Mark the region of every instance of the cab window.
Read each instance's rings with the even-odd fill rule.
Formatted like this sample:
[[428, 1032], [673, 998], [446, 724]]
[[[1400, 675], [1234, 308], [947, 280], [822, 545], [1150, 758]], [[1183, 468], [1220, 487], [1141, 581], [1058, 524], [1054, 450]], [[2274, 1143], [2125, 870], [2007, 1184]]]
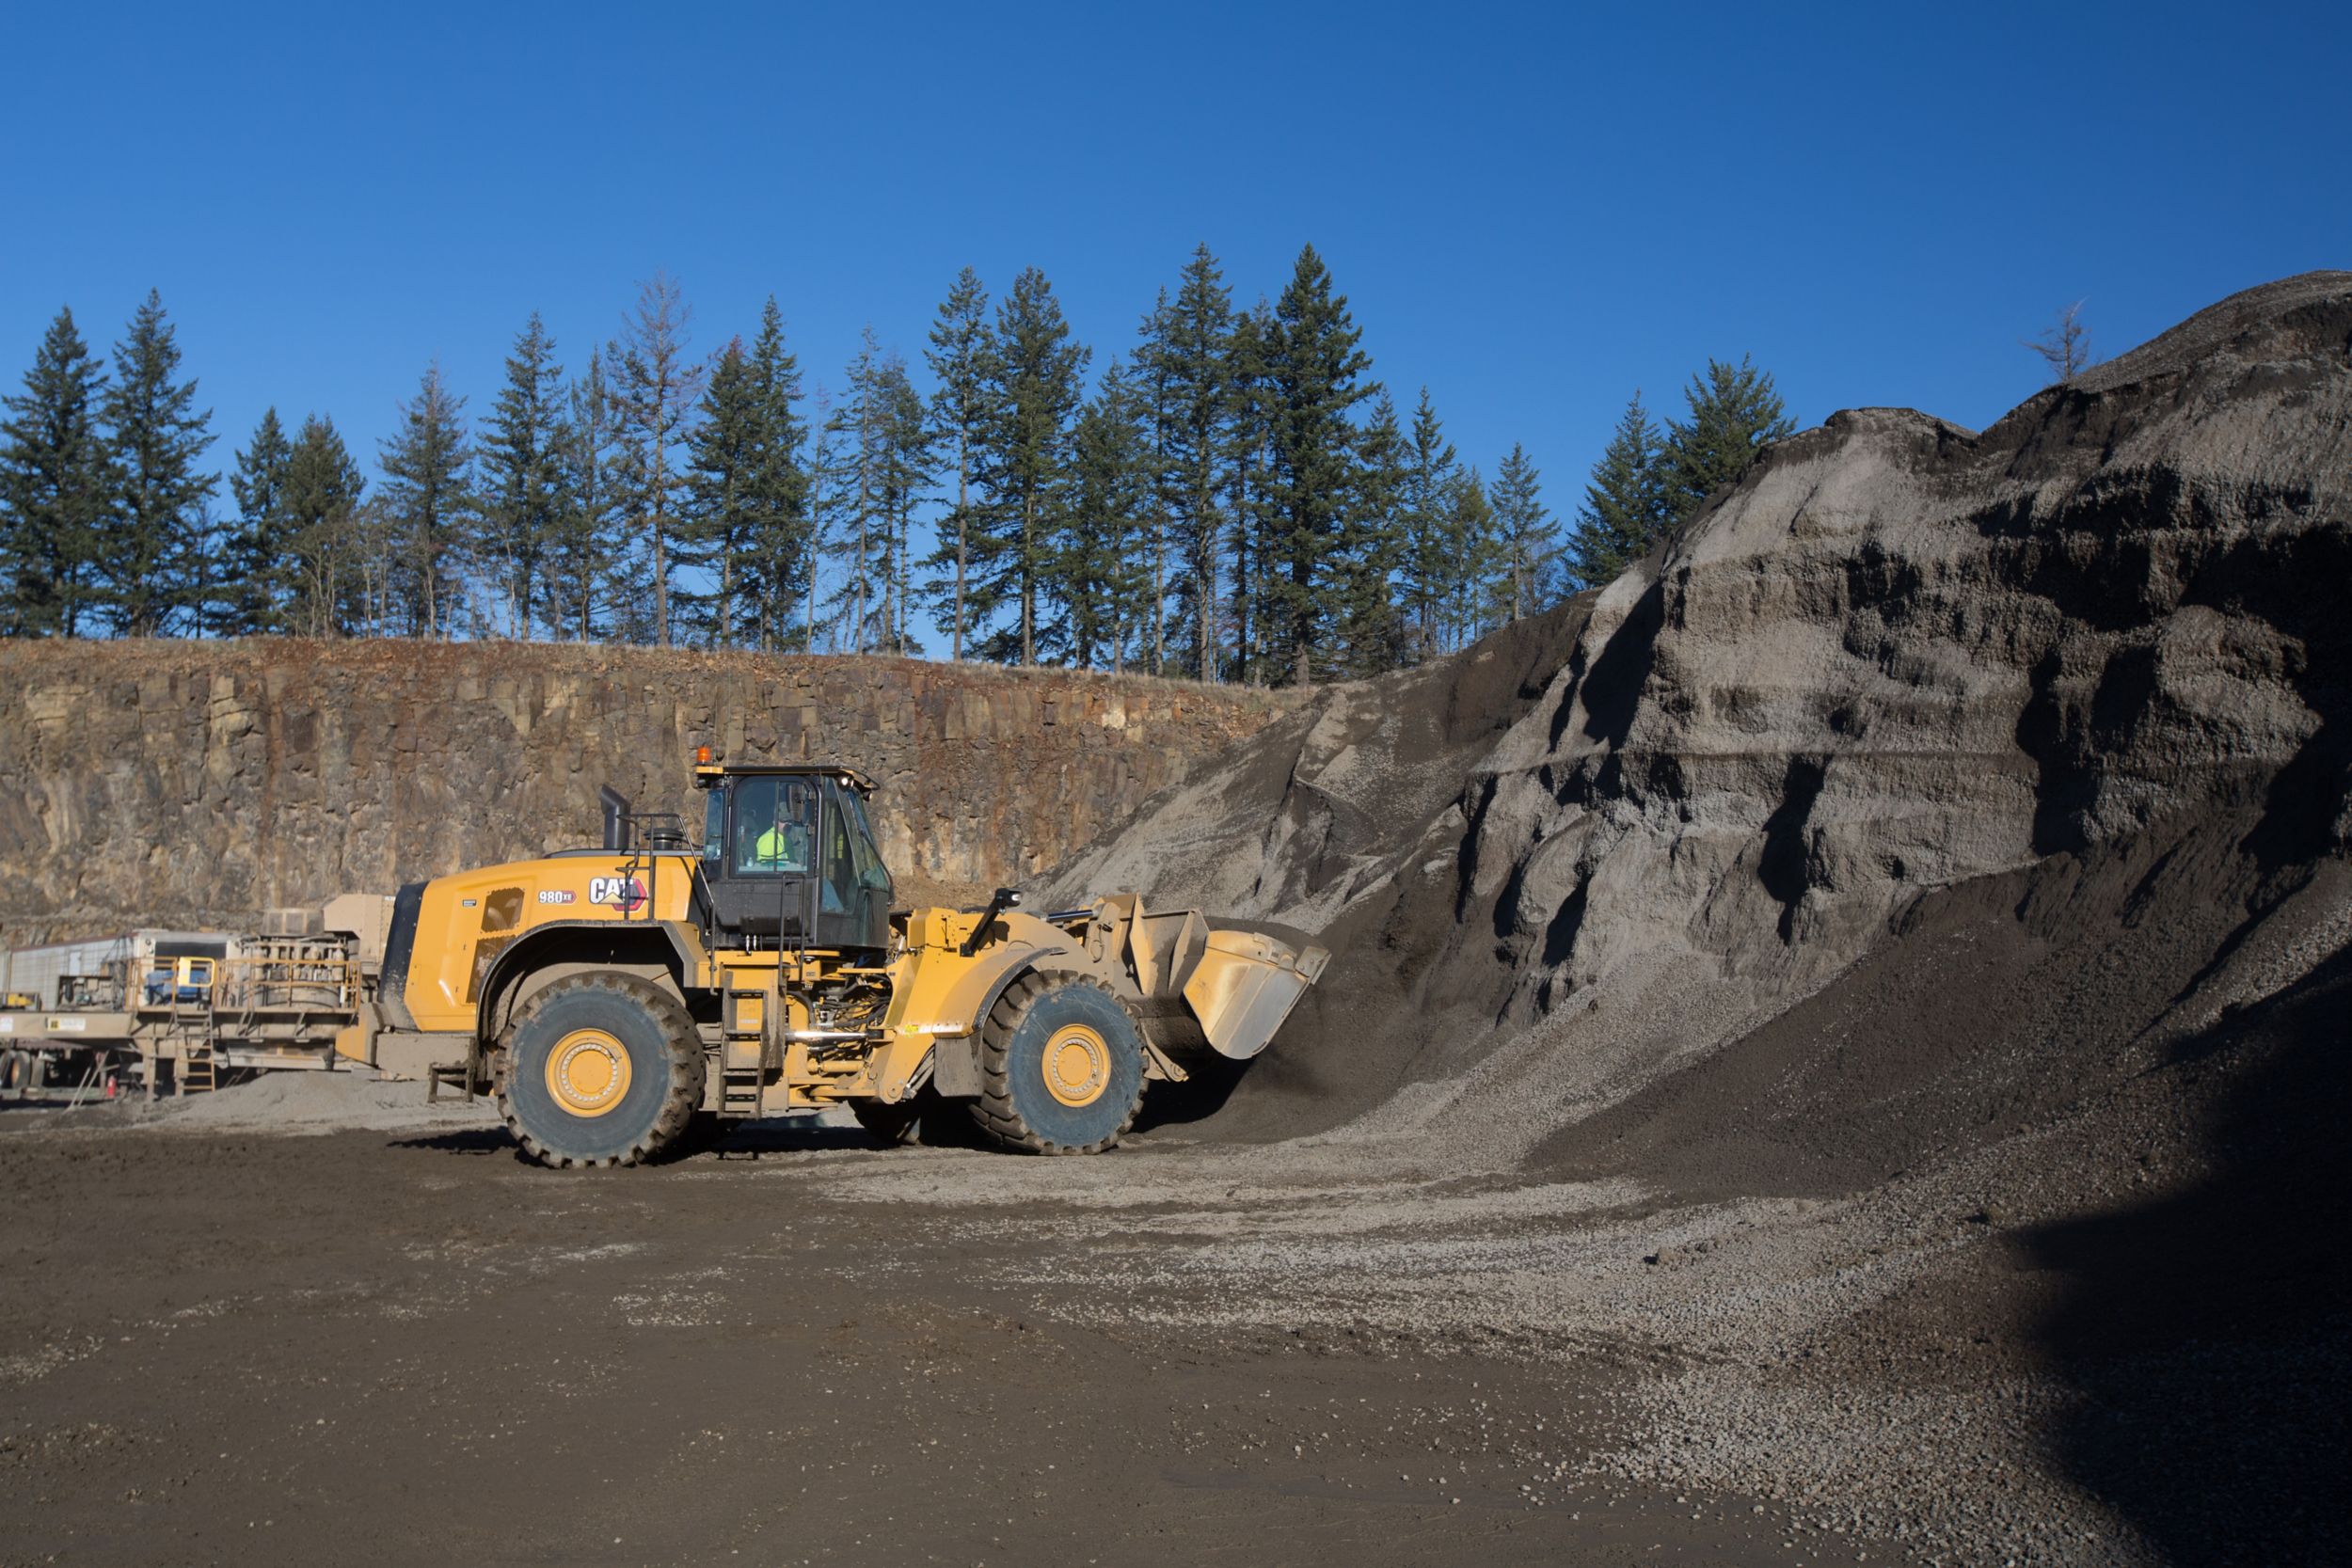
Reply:
[[739, 876], [806, 874], [810, 866], [815, 797], [810, 781], [795, 778], [751, 778], [739, 780], [733, 785], [732, 838], [728, 858], [729, 873]]
[[857, 880], [862, 887], [887, 893], [891, 891], [891, 881], [861, 798], [854, 789], [841, 788], [839, 793], [851, 824], [852, 850]]
[[845, 804], [849, 793], [828, 780], [825, 785], [827, 809], [824, 813], [823, 863], [820, 879], [820, 909], [827, 913], [848, 913], [858, 881], [852, 841], [856, 836], [852, 820]]

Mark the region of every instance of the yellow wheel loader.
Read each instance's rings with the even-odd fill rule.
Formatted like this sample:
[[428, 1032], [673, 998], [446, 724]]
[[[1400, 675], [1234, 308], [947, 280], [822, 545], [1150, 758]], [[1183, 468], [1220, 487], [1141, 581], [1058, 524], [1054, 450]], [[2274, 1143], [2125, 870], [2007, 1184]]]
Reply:
[[692, 770], [706, 808], [698, 839], [674, 816], [637, 813], [608, 788], [602, 845], [409, 884], [394, 898], [373, 1006], [337, 1041], [344, 1055], [496, 1100], [512, 1132], [532, 1158], [553, 1166], [633, 1164], [661, 1154], [700, 1117], [724, 1120], [844, 1105], [884, 1141], [907, 1141], [925, 1124], [961, 1113], [997, 1146], [1041, 1154], [1092, 1153], [1112, 1147], [1132, 1123], [1150, 1081], [1182, 1081], [1214, 1064], [1258, 1054], [1327, 960], [1325, 951], [1288, 933], [1210, 921], [1195, 911], [1150, 911], [1135, 893], [1100, 897], [1087, 908], [1033, 915], [1005, 888], [982, 910], [893, 910], [893, 887], [866, 813], [872, 782], [839, 765], [724, 766], [702, 751]]

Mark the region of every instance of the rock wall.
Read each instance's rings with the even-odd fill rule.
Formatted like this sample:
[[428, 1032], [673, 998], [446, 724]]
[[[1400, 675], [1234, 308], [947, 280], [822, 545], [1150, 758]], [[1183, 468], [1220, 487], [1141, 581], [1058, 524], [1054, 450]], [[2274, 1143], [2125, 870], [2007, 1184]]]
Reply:
[[596, 838], [598, 785], [610, 783], [644, 809], [689, 810], [688, 758], [704, 742], [734, 760], [836, 758], [877, 778], [876, 824], [905, 896], [961, 897], [1051, 865], [1209, 756], [1295, 706], [1295, 695], [1057, 671], [1024, 672], [874, 657], [786, 657], [539, 645], [251, 641], [230, 643], [53, 641], [0, 643], [0, 940], [13, 946], [151, 925], [237, 928], [266, 908], [311, 906], [342, 890], [388, 890], [403, 881]]

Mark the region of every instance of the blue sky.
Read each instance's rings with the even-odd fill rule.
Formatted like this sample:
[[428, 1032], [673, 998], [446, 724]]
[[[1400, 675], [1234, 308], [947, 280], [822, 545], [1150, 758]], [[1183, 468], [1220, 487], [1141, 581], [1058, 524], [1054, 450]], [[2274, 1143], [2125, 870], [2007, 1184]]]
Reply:
[[749, 330], [772, 292], [811, 377], [836, 380], [865, 323], [916, 360], [935, 304], [967, 262], [999, 292], [1024, 263], [1044, 267], [1101, 367], [1200, 240], [1217, 252], [1241, 300], [1278, 291], [1302, 241], [1322, 249], [1401, 403], [1425, 382], [1464, 456], [1486, 465], [1523, 440], [1564, 513], [1633, 388], [1664, 412], [1705, 357], [1754, 354], [1806, 424], [1843, 405], [1906, 404], [1981, 427], [2039, 386], [2039, 365], [2017, 342], [2078, 297], [2104, 357], [2236, 289], [2312, 267], [2352, 265], [2352, 7], [1393, 7], [1338, 6], [913, 8], [10, 7], [0, 24], [0, 146], [8, 174], [0, 257], [0, 378], [13, 390], [50, 316], [69, 302], [93, 342], [110, 342], [150, 285], [162, 290], [228, 462], [264, 407], [331, 413], [367, 462], [431, 359], [485, 412], [513, 334], [538, 309], [575, 366], [657, 267], [682, 279], [705, 349]]

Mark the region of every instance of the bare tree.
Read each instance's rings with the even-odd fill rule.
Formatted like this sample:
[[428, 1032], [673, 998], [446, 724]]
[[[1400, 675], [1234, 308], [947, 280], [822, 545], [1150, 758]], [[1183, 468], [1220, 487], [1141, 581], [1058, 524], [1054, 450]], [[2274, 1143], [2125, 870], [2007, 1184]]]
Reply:
[[642, 286], [637, 309], [625, 318], [622, 335], [607, 351], [611, 403], [618, 451], [613, 474], [617, 498], [630, 527], [644, 541], [653, 598], [651, 633], [659, 646], [672, 645], [669, 597], [673, 548], [680, 525], [677, 502], [687, 476], [676, 451], [704, 387], [705, 365], [687, 356], [689, 312], [675, 280], [660, 271]]
[[2084, 301], [2078, 300], [2063, 309], [2050, 327], [2035, 339], [2020, 341], [2042, 358], [2049, 368], [2053, 384], [2069, 384], [2091, 363], [2089, 330], [2079, 318]]

